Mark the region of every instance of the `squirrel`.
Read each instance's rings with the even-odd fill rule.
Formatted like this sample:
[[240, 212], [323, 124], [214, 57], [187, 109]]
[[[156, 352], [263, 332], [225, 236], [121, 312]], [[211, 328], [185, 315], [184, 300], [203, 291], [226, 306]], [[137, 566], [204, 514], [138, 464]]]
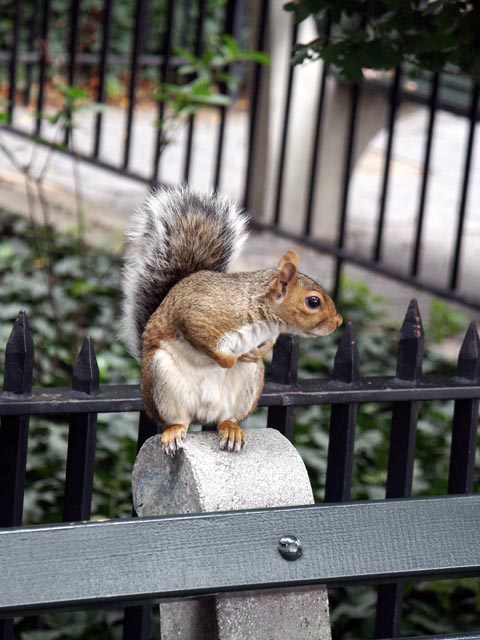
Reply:
[[158, 189], [148, 196], [144, 204], [134, 215], [133, 227], [129, 234], [130, 247], [124, 269], [123, 335], [132, 353], [141, 359], [141, 389], [147, 415], [163, 428], [162, 443], [165, 453], [172, 456], [182, 449], [190, 423], [217, 424], [221, 449], [238, 452], [245, 446], [245, 433], [239, 425], [255, 410], [264, 384], [263, 356], [273, 347], [280, 333], [290, 333], [305, 337], [327, 336], [342, 324], [342, 318], [330, 297], [318, 283], [298, 271], [299, 258], [295, 250], [286, 251], [276, 268], [252, 272], [226, 273], [248, 239], [248, 218], [233, 202], [218, 194], [200, 195], [184, 187]]

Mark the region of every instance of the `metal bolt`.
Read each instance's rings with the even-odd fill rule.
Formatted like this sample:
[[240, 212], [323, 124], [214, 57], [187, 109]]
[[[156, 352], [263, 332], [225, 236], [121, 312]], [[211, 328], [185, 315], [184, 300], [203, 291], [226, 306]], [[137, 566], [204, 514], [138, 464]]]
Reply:
[[278, 549], [283, 558], [291, 561], [296, 560], [301, 557], [302, 553], [302, 545], [300, 541], [296, 536], [290, 535], [286, 535], [281, 538], [278, 545]]

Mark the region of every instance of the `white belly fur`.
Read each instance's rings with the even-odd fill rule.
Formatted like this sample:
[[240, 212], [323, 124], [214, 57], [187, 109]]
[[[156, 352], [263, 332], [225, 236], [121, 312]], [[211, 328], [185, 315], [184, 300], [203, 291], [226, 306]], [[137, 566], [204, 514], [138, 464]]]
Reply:
[[166, 425], [198, 423], [217, 423], [227, 420], [241, 421], [250, 411], [252, 403], [263, 383], [263, 368], [261, 364], [239, 362], [231, 369], [223, 369], [209, 357], [197, 351], [184, 339], [164, 341], [155, 354], [152, 365], [155, 370], [156, 385], [154, 389], [154, 399], [159, 413]]

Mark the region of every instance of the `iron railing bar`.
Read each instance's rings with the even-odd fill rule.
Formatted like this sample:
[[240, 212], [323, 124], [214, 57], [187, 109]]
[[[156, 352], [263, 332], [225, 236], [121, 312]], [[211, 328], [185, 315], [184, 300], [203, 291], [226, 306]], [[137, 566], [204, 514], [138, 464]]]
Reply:
[[[143, 53], [138, 56], [138, 67], [161, 67], [164, 60], [162, 54], [155, 54]], [[78, 65], [95, 67], [98, 66], [98, 53], [94, 52], [84, 52], [78, 51], [76, 55], [76, 62]], [[131, 60], [131, 56], [112, 53], [107, 54], [107, 66], [128, 66]], [[39, 63], [41, 56], [40, 52], [19, 52], [17, 60], [22, 64], [35, 64]], [[51, 59], [54, 64], [59, 65], [65, 64], [69, 59], [69, 53], [56, 52], [51, 54]], [[176, 68], [185, 62], [180, 56], [171, 55], [171, 65]], [[8, 64], [11, 59], [11, 53], [0, 52], [0, 64]]]
[[[0, 423], [0, 527], [11, 527], [20, 526], [22, 522], [27, 455], [29, 424], [29, 415], [24, 415], [2, 417]], [[11, 394], [19, 394], [31, 391], [33, 370], [34, 352], [33, 340], [25, 312], [21, 312], [18, 316], [6, 346], [5, 359], [4, 391]], [[0, 640], [14, 640], [14, 621], [10, 619], [0, 620]]]
[[388, 121], [387, 125], [388, 129], [387, 145], [385, 153], [381, 195], [376, 228], [376, 236], [373, 255], [373, 259], [378, 262], [381, 258], [387, 198], [390, 178], [392, 153], [398, 103], [401, 77], [402, 70], [399, 66], [395, 71], [395, 73], [389, 94], [390, 102], [390, 106], [388, 114]]
[[[102, 21], [102, 37], [99, 69], [98, 73], [99, 77], [99, 84], [97, 94], [97, 103], [104, 103], [106, 95], [106, 83], [108, 54], [112, 21], [112, 16], [113, 0], [104, 0], [104, 11]], [[103, 114], [100, 110], [96, 116], [94, 139], [93, 157], [98, 158], [99, 154], [103, 119]]]
[[[480, 383], [466, 380], [436, 376], [425, 376], [414, 384], [399, 380], [394, 377], [380, 377], [374, 376], [363, 378], [357, 383], [347, 385], [330, 380], [320, 379], [305, 379], [290, 385], [282, 384], [267, 380], [259, 402], [259, 406], [308, 406], [317, 404], [360, 403], [435, 400], [480, 399]], [[101, 387], [97, 396], [93, 397], [63, 388], [34, 389], [30, 394], [15, 394], [0, 392], [0, 416], [37, 415], [64, 415], [72, 413], [112, 413], [144, 410], [139, 385], [111, 385]]]
[[[286, 159], [286, 153], [288, 141], [288, 134], [289, 128], [293, 86], [295, 70], [295, 66], [289, 64], [288, 69], [288, 76], [284, 110], [282, 122], [282, 133], [280, 150], [278, 164], [278, 168], [275, 192], [275, 200], [273, 212], [274, 214], [274, 224], [279, 225], [281, 216], [281, 207], [284, 183], [284, 178]], [[294, 20], [291, 35], [291, 49], [293, 49], [297, 41], [299, 25]]]
[[[169, 0], [166, 11], [165, 18], [165, 27], [163, 35], [163, 48], [162, 61], [160, 67], [160, 84], [167, 83], [169, 67], [171, 59], [171, 43], [173, 32], [174, 4], [174, 0]], [[152, 183], [157, 183], [159, 179], [160, 161], [161, 155], [163, 150], [162, 146], [164, 133], [159, 126], [163, 124], [165, 112], [165, 105], [163, 101], [158, 101], [158, 127], [156, 136], [154, 160], [151, 179]]]
[[[33, 0], [32, 10], [29, 27], [29, 43], [34, 46], [38, 35], [38, 16], [40, 12], [40, 0]], [[26, 107], [30, 101], [33, 71], [32, 64], [26, 64], [26, 75], [23, 102]]]
[[[96, 444], [96, 435], [97, 413], [91, 413], [83, 414], [75, 413], [70, 416], [65, 481], [65, 492], [63, 514], [63, 521], [69, 522], [90, 520]], [[98, 393], [99, 383], [99, 369], [93, 346], [90, 339], [86, 338], [75, 366], [72, 378], [72, 389], [93, 396]]]
[[[184, 182], [188, 182], [190, 177], [195, 122], [195, 115], [193, 114], [189, 116], [187, 126], [187, 131], [186, 150], [184, 163], [183, 178]], [[203, 42], [205, 17], [206, 11], [206, 0], [199, 0], [198, 9], [198, 14], [196, 28], [196, 36], [194, 48], [194, 55], [199, 56], [202, 50]]]
[[479, 96], [478, 86], [474, 84], [472, 89], [469, 119], [470, 120], [468, 137], [464, 162], [461, 198], [458, 213], [456, 236], [449, 285], [450, 289], [456, 289], [458, 283], [459, 271], [464, 234], [464, 227], [466, 212], [469, 187], [475, 135], [478, 110]]
[[146, 16], [148, 9], [148, 4], [149, 0], [137, 0], [135, 12], [135, 28], [130, 63], [130, 73], [128, 97], [128, 106], [125, 133], [125, 140], [122, 167], [125, 171], [129, 166], [132, 137], [133, 120], [136, 101], [136, 89], [138, 69], [138, 59], [145, 42], [145, 32]]
[[[394, 402], [392, 410], [392, 418], [389, 449], [386, 494], [387, 499], [410, 497], [412, 489], [417, 424], [419, 405], [418, 401], [411, 399], [405, 402]], [[397, 378], [414, 384], [421, 378], [424, 343], [424, 333], [420, 314], [416, 300], [412, 300], [409, 306], [402, 326], [397, 361]], [[404, 588], [403, 581], [383, 585], [379, 587], [375, 629], [375, 638], [386, 638], [399, 636]]]
[[[255, 62], [250, 97], [250, 105], [248, 129], [247, 158], [247, 163], [243, 196], [243, 206], [248, 209], [250, 206], [250, 196], [253, 173], [253, 160], [255, 149], [255, 142], [258, 134], [259, 126], [258, 120], [259, 108], [259, 96], [260, 92], [262, 75], [264, 72], [263, 66]], [[258, 26], [255, 45], [256, 50], [261, 51], [265, 50], [265, 43], [268, 26], [269, 4], [269, 0], [261, 0]]]
[[[329, 69], [328, 65], [323, 60], [322, 74], [319, 87], [317, 107], [315, 121], [315, 127], [310, 165], [307, 202], [305, 221], [303, 234], [307, 236], [311, 234], [312, 228], [313, 208], [315, 200], [316, 190], [316, 186], [318, 182], [318, 170], [320, 162], [322, 126], [326, 87]], [[331, 16], [328, 12], [325, 28], [325, 38], [328, 42], [331, 30]]]
[[21, 33], [21, 27], [23, 8], [23, 0], [18, 0], [15, 4], [15, 13], [13, 29], [13, 41], [9, 66], [9, 87], [7, 111], [7, 122], [11, 124], [13, 121], [16, 95], [17, 79], [17, 67]]
[[[80, 2], [77, 0], [72, 0], [70, 7], [70, 28], [69, 39], [67, 77], [69, 86], [71, 87], [75, 85], [76, 71], [76, 59], [78, 46], [79, 36], [80, 10]], [[64, 131], [64, 143], [65, 147], [69, 148], [71, 130], [67, 122]], [[72, 117], [73, 113], [68, 115]]]
[[429, 113], [426, 142], [425, 146], [422, 178], [420, 196], [417, 217], [415, 241], [410, 271], [411, 276], [416, 276], [419, 270], [425, 209], [427, 195], [430, 165], [433, 142], [433, 135], [436, 117], [439, 87], [439, 74], [435, 73], [432, 78], [429, 102]]
[[[220, 183], [220, 179], [222, 164], [227, 113], [227, 107], [221, 106], [219, 109], [220, 122], [219, 122], [214, 175], [213, 186], [214, 190], [218, 190]], [[227, 4], [224, 25], [224, 33], [226, 34], [233, 35], [234, 31], [235, 17], [237, 10], [237, 0], [229, 0]], [[225, 94], [227, 91], [227, 87], [226, 83], [220, 83], [220, 93]], [[224, 71], [229, 72], [230, 68], [229, 66]]]
[[[289, 385], [297, 381], [299, 346], [299, 337], [291, 335], [281, 335], [278, 339], [273, 351], [270, 380], [277, 383]], [[291, 441], [293, 437], [294, 406], [283, 407], [279, 406], [272, 406], [268, 408], [267, 423], [267, 428], [274, 428]]]
[[[349, 118], [348, 132], [345, 152], [345, 156], [342, 185], [342, 193], [340, 207], [340, 216], [336, 243], [337, 249], [343, 249], [345, 242], [345, 236], [347, 225], [347, 219], [352, 170], [353, 166], [357, 115], [360, 92], [360, 84], [356, 83], [351, 88], [351, 96]], [[342, 257], [338, 256], [336, 260], [333, 291], [335, 300], [338, 296], [340, 287], [340, 282], [343, 263]]]
[[[123, 629], [122, 640], [148, 640], [150, 636], [152, 613], [152, 607], [148, 605], [142, 606], [134, 606], [126, 607], [124, 611]], [[139, 421], [137, 444], [137, 454], [147, 439], [158, 433], [159, 427], [148, 417], [144, 411], [141, 411]], [[132, 516], [137, 516], [132, 506]]]
[[43, 119], [43, 114], [45, 93], [47, 78], [47, 63], [49, 55], [49, 40], [48, 42], [50, 23], [50, 4], [51, 0], [44, 0], [43, 12], [40, 39], [39, 77], [39, 88], [38, 90], [35, 127], [35, 136], [40, 136]]
[[[328, 447], [327, 466], [325, 485], [325, 502], [344, 502], [350, 499], [353, 468], [357, 405], [353, 403], [332, 404], [330, 422], [330, 434]], [[359, 381], [360, 377], [359, 354], [352, 325], [349, 321], [346, 327], [335, 356], [333, 378], [346, 386]]]
[[322, 75], [319, 87], [317, 108], [316, 112], [315, 127], [310, 165], [310, 171], [308, 187], [308, 192], [306, 212], [303, 235], [310, 235], [312, 230], [313, 214], [313, 210], [316, 192], [316, 187], [318, 183], [318, 169], [320, 164], [321, 142], [323, 115], [326, 87], [326, 83], [329, 69], [327, 64], [323, 63]]
[[[474, 485], [476, 448], [477, 442], [479, 407], [479, 399], [470, 399], [468, 400], [456, 400], [454, 407], [454, 414], [452, 424], [452, 435], [448, 482], [448, 494], [472, 493]], [[471, 323], [467, 331], [459, 354], [457, 370], [457, 375], [480, 384], [480, 339], [475, 324]]]

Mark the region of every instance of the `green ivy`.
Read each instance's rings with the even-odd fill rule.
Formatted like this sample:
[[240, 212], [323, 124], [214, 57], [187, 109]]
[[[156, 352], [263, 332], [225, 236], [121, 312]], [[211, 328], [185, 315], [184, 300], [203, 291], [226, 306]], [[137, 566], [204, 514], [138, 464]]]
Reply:
[[[295, 49], [293, 59], [294, 65], [309, 60], [323, 59], [327, 64], [334, 66], [345, 80], [353, 82], [362, 80], [364, 68], [382, 71], [392, 69], [405, 62], [419, 68], [437, 72], [452, 69], [472, 77], [476, 82], [480, 82], [480, 13], [477, 2], [450, 0], [412, 0], [408, 2], [389, 0], [370, 2], [363, 0], [297, 0], [285, 4], [284, 9], [294, 13], [296, 21], [300, 22], [313, 15], [318, 25], [318, 37], [309, 43], [298, 45]], [[331, 28], [328, 34], [327, 23]]]

